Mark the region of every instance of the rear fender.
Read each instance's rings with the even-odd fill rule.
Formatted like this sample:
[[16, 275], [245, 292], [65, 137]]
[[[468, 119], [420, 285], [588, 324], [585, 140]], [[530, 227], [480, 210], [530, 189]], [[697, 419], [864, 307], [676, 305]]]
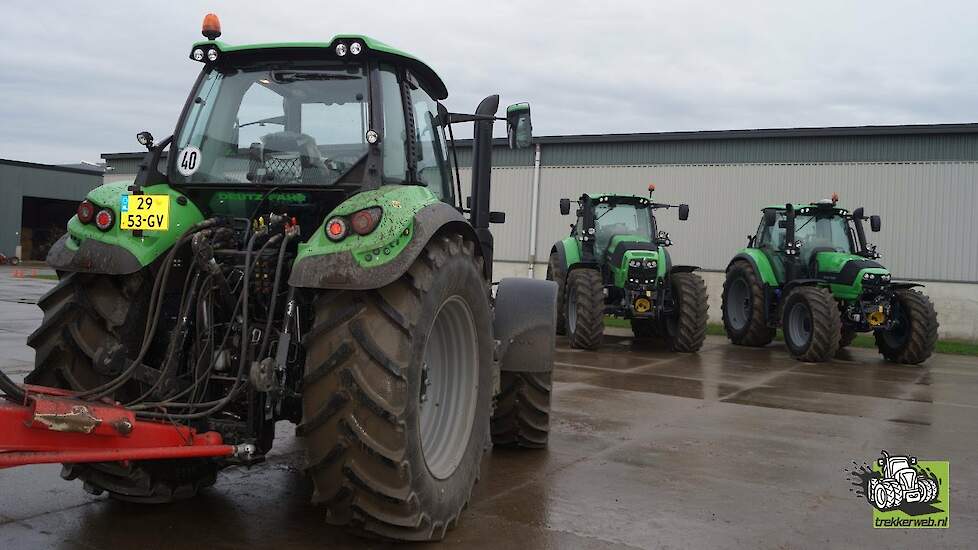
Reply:
[[[293, 287], [310, 288], [363, 290], [380, 288], [394, 282], [406, 272], [432, 238], [441, 233], [461, 234], [465, 239], [474, 243], [477, 255], [484, 257], [475, 232], [464, 216], [453, 207], [440, 201], [424, 187], [410, 186], [387, 186], [376, 190], [355, 195], [335, 209], [323, 222], [336, 215], [346, 215], [367, 207], [380, 206], [384, 209], [380, 224], [373, 232], [366, 236], [352, 235], [337, 243], [329, 241], [322, 225], [307, 242], [300, 245], [298, 257], [294, 262], [289, 282]], [[487, 278], [491, 266], [485, 264], [483, 276]]]
[[496, 357], [499, 362], [501, 371], [512, 372], [552, 372], [555, 340], [557, 286], [555, 282], [523, 278], [504, 278], [500, 282], [496, 291], [493, 327], [494, 337], [498, 342]]
[[117, 275], [134, 273], [150, 264], [168, 250], [191, 227], [204, 219], [199, 209], [183, 195], [166, 184], [158, 184], [142, 188], [143, 194], [170, 195], [170, 222], [168, 231], [145, 231], [139, 238], [131, 231], [120, 229], [120, 198], [129, 193], [129, 187], [133, 182], [115, 182], [100, 186], [88, 193], [86, 198], [100, 208], [111, 208], [116, 221], [108, 231], [100, 231], [93, 223], [82, 224], [75, 215], [68, 221], [66, 234], [53, 245], [47, 256], [47, 262], [53, 268], [60, 271], [95, 273]]
[[762, 280], [762, 282], [772, 287], [778, 287], [779, 283], [769, 259], [760, 250], [752, 248], [746, 248], [738, 252], [728, 265], [728, 269], [736, 260], [744, 260], [751, 264], [755, 271]]

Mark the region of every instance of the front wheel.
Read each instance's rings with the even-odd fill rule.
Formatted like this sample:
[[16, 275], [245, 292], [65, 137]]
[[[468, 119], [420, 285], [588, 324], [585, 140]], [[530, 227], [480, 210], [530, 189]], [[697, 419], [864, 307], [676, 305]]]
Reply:
[[827, 361], [834, 357], [838, 350], [841, 331], [841, 318], [836, 301], [828, 289], [813, 286], [801, 286], [791, 290], [784, 304], [782, 326], [785, 342], [792, 356], [799, 360], [809, 362], [818, 362]]
[[889, 330], [875, 330], [875, 339], [879, 351], [888, 361], [906, 364], [918, 364], [926, 360], [933, 352], [937, 341], [939, 324], [934, 306], [927, 296], [915, 290], [898, 290], [895, 295], [893, 324]]
[[546, 276], [547, 280], [554, 281], [557, 285], [557, 296], [556, 309], [557, 313], [556, 322], [556, 334], [563, 335], [567, 333], [566, 307], [565, 306], [566, 269], [559, 255], [556, 252], [551, 254], [549, 258]]
[[315, 486], [313, 501], [325, 504], [327, 522], [388, 539], [412, 541], [439, 540], [455, 522], [468, 501], [479, 471], [481, 456], [488, 443], [492, 385], [491, 318], [481, 260], [475, 256], [473, 244], [456, 235], [434, 237], [402, 279], [373, 291], [323, 291], [315, 301], [315, 324], [303, 341], [307, 350], [303, 397], [303, 420], [296, 432], [305, 439], [309, 457], [308, 471]]
[[674, 309], [673, 313], [665, 319], [665, 334], [672, 350], [680, 352], [695, 352], [701, 348], [706, 336], [708, 313], [708, 300], [706, 286], [702, 278], [694, 273], [685, 272], [670, 274], [670, 280]]
[[552, 382], [552, 372], [512, 372], [502, 371], [500, 380], [501, 390], [491, 424], [493, 444], [501, 447], [546, 448], [549, 439]]
[[581, 268], [572, 271], [567, 278], [566, 293], [566, 306], [567, 334], [572, 348], [593, 350], [599, 347], [603, 338], [603, 329], [604, 299], [601, 273], [595, 269]]

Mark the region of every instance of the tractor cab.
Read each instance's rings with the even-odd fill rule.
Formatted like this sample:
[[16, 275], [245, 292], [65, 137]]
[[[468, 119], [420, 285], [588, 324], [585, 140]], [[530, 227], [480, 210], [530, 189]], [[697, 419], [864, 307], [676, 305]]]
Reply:
[[[766, 207], [762, 211], [762, 219], [755, 235], [751, 237], [750, 245], [762, 251], [770, 262], [779, 279], [787, 282], [794, 279], [815, 279], [824, 278], [831, 282], [844, 283], [839, 274], [851, 262], [850, 269], [883, 268], [873, 260], [880, 258], [874, 247], [867, 242], [862, 222], [865, 218], [862, 207], [852, 212], [837, 206], [838, 196], [834, 194], [832, 199], [825, 199], [800, 206], [787, 205]], [[880, 217], [873, 214], [870, 218], [872, 231], [880, 231]], [[879, 275], [879, 284], [889, 279], [889, 273], [864, 272], [865, 275]], [[849, 281], [848, 275], [842, 279]]]

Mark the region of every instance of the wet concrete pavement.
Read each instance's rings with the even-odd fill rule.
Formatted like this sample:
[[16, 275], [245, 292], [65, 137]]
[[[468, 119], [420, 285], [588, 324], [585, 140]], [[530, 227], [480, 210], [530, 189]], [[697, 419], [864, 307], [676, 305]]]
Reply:
[[[736, 348], [713, 336], [698, 355], [679, 355], [636, 345], [620, 331], [596, 353], [571, 350], [559, 341], [551, 445], [547, 451], [492, 451], [484, 460], [482, 478], [461, 523], [439, 547], [586, 548], [777, 548], [818, 547], [973, 548], [978, 525], [978, 469], [975, 462], [978, 410], [978, 359], [937, 355], [920, 368], [885, 364], [873, 350], [851, 350], [834, 363], [818, 365], [795, 362], [778, 343], [763, 349]], [[216, 486], [194, 500], [173, 505], [134, 506], [83, 493], [79, 483], [62, 481], [56, 465], [0, 470], [0, 548], [313, 548], [381, 545], [356, 539], [322, 524], [322, 513], [307, 503], [311, 489], [299, 470], [303, 457], [289, 424], [281, 423], [276, 448], [265, 465], [225, 470]], [[950, 529], [872, 529], [870, 505], [853, 494], [845, 472], [853, 463], [876, 459], [881, 449], [952, 462]], [[20, 282], [12, 290], [8, 274], [0, 271], [0, 369], [19, 377], [30, 368], [33, 352], [22, 343], [40, 316], [30, 297], [52, 283], [41, 281]]]

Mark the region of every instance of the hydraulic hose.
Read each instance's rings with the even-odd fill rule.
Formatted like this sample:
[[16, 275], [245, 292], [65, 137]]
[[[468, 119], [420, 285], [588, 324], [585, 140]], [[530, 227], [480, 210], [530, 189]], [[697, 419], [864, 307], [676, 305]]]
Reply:
[[21, 404], [26, 403], [26, 390], [12, 380], [4, 373], [0, 370], [0, 391], [6, 399]]

